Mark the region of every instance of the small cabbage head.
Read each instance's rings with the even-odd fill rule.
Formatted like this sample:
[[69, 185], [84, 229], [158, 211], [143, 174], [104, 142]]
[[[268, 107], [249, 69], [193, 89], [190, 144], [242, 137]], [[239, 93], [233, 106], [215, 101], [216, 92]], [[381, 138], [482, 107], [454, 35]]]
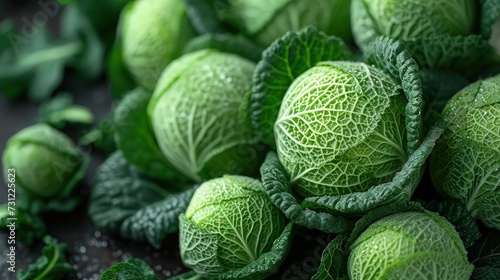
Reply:
[[347, 41], [352, 41], [350, 26], [350, 14], [349, 9], [351, 0], [278, 0], [268, 1], [260, 0], [256, 1], [240, 0], [230, 0], [229, 2], [237, 20], [249, 35], [255, 38], [256, 42], [264, 46], [271, 44], [275, 39], [280, 37], [289, 31], [297, 31], [309, 25], [315, 26], [319, 30], [325, 32], [326, 34], [338, 36]]
[[500, 109], [500, 75], [471, 84], [459, 92], [448, 103], [442, 113], [446, 128], [431, 157], [430, 166], [430, 172], [432, 181], [437, 190], [447, 197], [462, 202], [474, 217], [479, 219], [488, 226], [500, 230]]
[[215, 276], [225, 272], [244, 267], [253, 262], [263, 254], [270, 250], [274, 242], [282, 233], [286, 224], [284, 215], [268, 198], [260, 181], [252, 178], [232, 175], [225, 175], [224, 177], [210, 180], [204, 183], [197, 189], [190, 202], [185, 214], [180, 216], [180, 250], [182, 259], [185, 265], [191, 268], [197, 273], [209, 276]]
[[348, 259], [348, 266], [349, 280], [373, 280], [377, 279], [392, 280], [425, 280], [429, 279], [452, 280], [469, 279], [474, 266], [468, 262], [466, 250], [458, 234], [452, 225], [445, 219], [431, 212], [405, 212], [387, 216], [370, 225], [357, 239], [351, 247], [351, 252]]
[[372, 40], [379, 35], [383, 35], [399, 39], [416, 39], [429, 37], [437, 35], [468, 35], [473, 33], [477, 21], [476, 17], [479, 1], [475, 0], [352, 0], [351, 13], [351, 21], [355, 42], [364, 50]]
[[326, 195], [338, 195], [365, 191], [371, 187], [391, 180], [394, 175], [407, 160], [406, 143], [405, 112], [406, 100], [399, 85], [389, 76], [380, 70], [362, 63], [334, 61], [336, 62], [321, 62], [298, 77], [289, 88], [284, 97], [274, 129], [278, 156], [298, 194], [306, 197]]
[[9, 174], [15, 174], [15, 184], [25, 191], [39, 197], [51, 197], [55, 196], [65, 189], [70, 184], [75, 184], [74, 179], [75, 175], [79, 172], [84, 160], [78, 149], [68, 137], [54, 128], [44, 124], [38, 124], [26, 128], [13, 135], [8, 141], [3, 154], [4, 179], [7, 184], [11, 183]]
[[184, 47], [191, 38], [195, 36], [194, 31], [187, 17], [186, 10], [182, 0], [143, 0], [130, 2], [123, 11], [121, 16], [118, 36], [120, 37], [123, 49], [123, 59], [126, 66], [137, 84], [149, 90], [153, 90], [157, 81], [164, 69], [171, 61], [180, 56]]
[[222, 176], [224, 174], [252, 174], [258, 167], [260, 158], [255, 145], [256, 141], [249, 120], [249, 114], [245, 100], [245, 94], [250, 91], [252, 84], [252, 75], [255, 67], [255, 63], [233, 54], [223, 53], [213, 50], [201, 50], [184, 56], [172, 63], [165, 71], [159, 82], [148, 107], [148, 112], [159, 147], [167, 159], [181, 172], [192, 179], [198, 181]]

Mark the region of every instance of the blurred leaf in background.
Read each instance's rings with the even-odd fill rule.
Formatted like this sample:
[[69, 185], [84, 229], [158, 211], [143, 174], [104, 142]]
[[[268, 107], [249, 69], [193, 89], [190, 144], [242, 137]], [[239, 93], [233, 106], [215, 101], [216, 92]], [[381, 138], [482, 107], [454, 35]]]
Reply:
[[104, 44], [106, 49], [110, 49], [115, 39], [116, 26], [122, 9], [130, 0], [58, 0], [59, 4], [65, 5], [71, 3], [75, 3], [84, 16], [87, 18], [93, 29], [97, 31], [97, 35]]
[[63, 80], [66, 67], [74, 69], [86, 80], [92, 80], [101, 76], [104, 66], [105, 49], [86, 14], [74, 3], [70, 3], [64, 9], [60, 23], [61, 29], [58, 38], [54, 37], [47, 23], [49, 14], [44, 14], [46, 20], [38, 23], [28, 21], [21, 27], [17, 27], [11, 20], [6, 20], [0, 24], [0, 89], [8, 99], [19, 99], [26, 93], [31, 101], [40, 102], [48, 99], [60, 85]]
[[89, 108], [73, 104], [73, 96], [68, 93], [62, 93], [45, 102], [40, 105], [39, 112], [38, 122], [45, 123], [56, 128], [63, 128], [68, 122], [78, 124], [88, 125], [93, 123], [94, 117]]

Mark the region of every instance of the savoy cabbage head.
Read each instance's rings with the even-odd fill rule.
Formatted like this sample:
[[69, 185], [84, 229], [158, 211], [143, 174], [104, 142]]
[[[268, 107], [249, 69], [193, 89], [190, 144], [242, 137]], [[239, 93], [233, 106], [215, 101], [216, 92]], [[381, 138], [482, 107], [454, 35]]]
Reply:
[[421, 125], [422, 89], [418, 73], [418, 66], [402, 43], [387, 37], [378, 37], [365, 54], [365, 62], [356, 61], [343, 42], [310, 27], [297, 32], [290, 32], [278, 39], [265, 51], [255, 71], [251, 100], [252, 123], [260, 139], [276, 151], [270, 152], [260, 170], [266, 192], [286, 216], [298, 224], [328, 232], [341, 232], [350, 228], [346, 216], [359, 214], [384, 204], [403, 199], [410, 199], [422, 175], [425, 162], [442, 130], [440, 126], [430, 130], [428, 137], [423, 138]]
[[[149, 90], [153, 90], [158, 79], [166, 66], [173, 60], [181, 55], [183, 48], [187, 43], [195, 34], [187, 17], [186, 10], [182, 0], [143, 0], [130, 2], [124, 9], [121, 16], [118, 31], [118, 36], [123, 49], [122, 58], [125, 65], [137, 84]], [[165, 16], [165, 11], [168, 11], [168, 16]]]
[[260, 181], [252, 178], [234, 175], [227, 175], [221, 178], [212, 179], [202, 184], [194, 194], [185, 213], [179, 217], [180, 222], [179, 235], [181, 257], [185, 265], [193, 269], [196, 273], [210, 278], [229, 279], [263, 279], [277, 268], [284, 258], [290, 244], [291, 231], [291, 224], [287, 227], [285, 217], [278, 208], [274, 206], [266, 194]]
[[[457, 220], [460, 215], [453, 212], [444, 211], [445, 216], [430, 211], [415, 202], [399, 201], [372, 210], [358, 220], [350, 233], [339, 234], [325, 249], [322, 254], [321, 263], [313, 280], [338, 279], [362, 280], [393, 279], [423, 280], [432, 279], [453, 280], [470, 279], [474, 266], [469, 262], [466, 249], [461, 239], [461, 234], [469, 233], [477, 229], [476, 224], [462, 221], [474, 221], [469, 217]], [[449, 222], [446, 218], [450, 218], [454, 223]], [[443, 205], [445, 209], [451, 205]]]
[[492, 28], [500, 15], [500, 1], [496, 0], [360, 0], [353, 0], [351, 7], [351, 20], [354, 38], [358, 46], [363, 50], [367, 50], [376, 37], [382, 35], [391, 37], [403, 41], [419, 65], [425, 68], [442, 68], [458, 70], [467, 73], [480, 70], [477, 66], [487, 63], [494, 51], [488, 42], [493, 36]]
[[370, 225], [356, 240], [351, 246], [351, 250], [348, 261], [348, 272], [351, 280], [388, 279], [407, 279], [418, 280], [435, 279], [450, 280], [469, 279], [474, 266], [468, 262], [466, 250], [455, 229], [447, 220], [432, 212], [404, 212], [387, 216]]
[[470, 35], [475, 30], [479, 5], [479, 1], [473, 0], [444, 0], [440, 1], [432, 0], [424, 0], [420, 1], [410, 0], [353, 0], [352, 12], [353, 18], [352, 22], [355, 33], [355, 39], [357, 44], [365, 49], [372, 40], [379, 35], [384, 35], [400, 39], [414, 39], [425, 38], [438, 35]]
[[458, 200], [463, 203], [473, 216], [484, 222], [487, 226], [500, 229], [500, 114], [500, 76], [496, 76], [473, 83], [456, 94], [445, 107], [442, 115], [446, 127], [442, 139], [437, 145], [430, 162], [430, 172], [433, 183], [438, 190], [447, 197]]
[[260, 158], [255, 145], [257, 141], [253, 134], [247, 115], [248, 111], [245, 100], [245, 94], [250, 91], [252, 82], [251, 78], [255, 67], [253, 62], [236, 55], [209, 49], [187, 54], [176, 60], [165, 70], [148, 105], [148, 113], [159, 148], [170, 163], [186, 176], [196, 181], [218, 177], [224, 174], [251, 174], [257, 169]]
[[278, 156], [290, 177], [290, 183], [296, 184], [295, 191], [305, 197], [327, 195], [338, 195], [366, 190], [370, 187], [390, 180], [407, 159], [405, 117], [404, 118], [406, 100], [399, 85], [388, 75], [381, 70], [360, 62], [333, 61], [335, 62], [321, 62], [301, 75], [292, 83], [283, 99], [279, 114], [274, 127]]

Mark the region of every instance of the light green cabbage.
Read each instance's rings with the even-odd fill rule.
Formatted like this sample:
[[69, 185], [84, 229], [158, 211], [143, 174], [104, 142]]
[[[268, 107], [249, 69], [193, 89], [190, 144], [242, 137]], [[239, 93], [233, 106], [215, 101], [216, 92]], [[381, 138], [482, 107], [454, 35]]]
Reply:
[[192, 179], [198, 181], [222, 176], [224, 174], [251, 174], [257, 169], [259, 162], [259, 154], [254, 146], [256, 142], [247, 115], [249, 115], [244, 96], [251, 89], [253, 71], [255, 67], [254, 63], [236, 55], [210, 50], [201, 50], [184, 56], [172, 63], [165, 71], [158, 85], [148, 106], [148, 112], [159, 147], [167, 159], [181, 172]]
[[120, 37], [123, 48], [123, 59], [126, 66], [138, 85], [142, 86], [149, 90], [153, 90], [158, 79], [166, 66], [174, 59], [181, 55], [183, 48], [187, 43], [195, 34], [187, 17], [184, 5], [181, 0], [142, 0], [129, 3], [122, 13], [118, 32]]
[[[263, 254], [271, 250], [273, 243], [282, 233], [286, 225], [284, 216], [279, 209], [275, 207], [265, 193], [262, 184], [258, 180], [248, 177], [227, 175], [221, 178], [213, 179], [202, 184], [193, 196], [185, 214], [180, 217], [180, 251], [184, 264], [191, 268], [197, 273], [207, 276], [216, 276], [225, 272], [245, 267], [256, 261]], [[258, 277], [250, 279], [264, 279]]]
[[476, 14], [479, 4], [477, 0], [353, 0], [351, 8], [353, 34], [356, 42], [361, 48], [365, 49], [368, 45], [376, 36], [384, 35], [400, 39], [417, 39], [426, 38], [438, 35], [467, 35], [473, 33], [477, 21]]
[[445, 122], [446, 128], [441, 141], [439, 141], [431, 158], [430, 172], [433, 183], [438, 190], [447, 197], [456, 199], [463, 203], [473, 216], [483, 221], [486, 225], [500, 230], [500, 80], [500, 75], [471, 84], [462, 90], [453, 97], [446, 106], [442, 115]]
[[[14, 179], [14, 184], [30, 194], [41, 197], [52, 197], [57, 195], [66, 188], [70, 188], [76, 184], [76, 180], [81, 178], [75, 178], [84, 163], [84, 159], [77, 148], [67, 136], [55, 129], [45, 124], [38, 124], [26, 128], [18, 132], [8, 140], [7, 145], [3, 153], [4, 180], [8, 184], [13, 182], [8, 180], [13, 177]], [[7, 175], [15, 173], [14, 177]]]
[[357, 239], [351, 246], [351, 251], [348, 261], [349, 280], [374, 280], [378, 279], [391, 280], [426, 280], [430, 279], [449, 280], [468, 280], [473, 270], [473, 265], [468, 262], [467, 253], [461, 240], [453, 226], [445, 219], [431, 212], [406, 212], [387, 216], [370, 225]]
[[290, 177], [290, 182], [295, 185], [295, 191], [305, 197], [325, 195], [338, 195], [364, 191], [373, 186], [390, 181], [407, 160], [406, 143], [405, 112], [406, 101], [398, 84], [390, 77], [377, 68], [356, 62], [321, 62], [298, 77], [285, 94], [274, 129], [278, 155], [280, 160]]
[[350, 15], [349, 10], [350, 4], [350, 0], [286, 0], [266, 1], [230, 0], [231, 12], [238, 22], [249, 35], [255, 38], [259, 44], [266, 46], [289, 31], [296, 31], [309, 25], [315, 26], [319, 30], [331, 35], [336, 35], [347, 41], [351, 41], [350, 20]]

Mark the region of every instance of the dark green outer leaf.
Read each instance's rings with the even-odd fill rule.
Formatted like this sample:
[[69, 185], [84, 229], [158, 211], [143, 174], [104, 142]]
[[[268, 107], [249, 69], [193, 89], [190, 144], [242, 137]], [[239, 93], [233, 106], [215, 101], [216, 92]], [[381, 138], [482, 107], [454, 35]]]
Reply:
[[160, 150], [157, 144], [147, 113], [147, 109], [151, 95], [145, 89], [137, 88], [126, 95], [117, 107], [114, 114], [115, 136], [115, 141], [119, 149], [128, 162], [138, 167], [145, 173], [156, 178], [166, 180], [181, 179], [186, 182], [186, 179], [169, 163]]
[[97, 228], [110, 233], [119, 233], [124, 237], [137, 241], [147, 241], [156, 248], [160, 247], [166, 235], [178, 231], [178, 214], [184, 212], [195, 189], [195, 187], [182, 192], [174, 192], [164, 189], [152, 182], [136, 168], [129, 165], [120, 152], [114, 152], [99, 168], [96, 174], [96, 181], [91, 193], [89, 208], [89, 216]]
[[476, 242], [473, 246], [469, 248], [469, 258], [472, 263], [477, 267], [492, 267], [500, 269], [500, 231], [490, 229], [489, 232]]
[[469, 253], [468, 255], [469, 259], [475, 267], [472, 275], [471, 280], [496, 280], [500, 279], [500, 232], [492, 229], [489, 232], [476, 242], [473, 246], [469, 248]]
[[284, 213], [287, 218], [300, 225], [310, 228], [318, 229], [325, 232], [340, 232], [347, 231], [350, 227], [349, 221], [342, 217], [337, 217], [328, 213], [322, 213], [307, 209], [303, 209], [295, 197], [291, 194], [289, 182], [286, 173], [275, 152], [269, 152], [265, 160], [260, 169], [262, 183], [268, 196], [275, 205]]
[[207, 34], [196, 37], [190, 41], [187, 45], [184, 50], [184, 54], [192, 52], [203, 49], [215, 49], [223, 52], [236, 54], [240, 56], [248, 59], [252, 61], [257, 62], [260, 60], [263, 49], [244, 37], [226, 33], [224, 34]]
[[458, 70], [467, 74], [475, 72], [480, 69], [473, 69], [481, 65], [480, 60], [492, 52], [492, 49], [488, 42], [480, 35], [457, 36], [445, 35], [439, 35], [425, 38], [421, 38], [413, 40], [403, 40], [403, 41], [417, 63], [424, 68], [434, 68]]
[[185, 4], [187, 9], [187, 13], [193, 26], [197, 33], [201, 34], [214, 33], [223, 33], [227, 31], [223, 23], [224, 14], [224, 10], [229, 7], [227, 1], [223, 0], [182, 0]]
[[302, 204], [303, 208], [317, 209], [319, 210], [326, 209], [331, 212], [342, 214], [352, 214], [366, 212], [376, 207], [396, 201], [409, 199], [413, 193], [414, 189], [421, 177], [426, 160], [430, 154], [437, 140], [444, 130], [441, 123], [433, 127], [421, 145], [408, 159], [399, 172], [394, 175], [392, 181], [375, 186], [364, 192], [354, 193], [338, 196], [325, 196], [306, 198]]
[[490, 267], [476, 267], [473, 271], [470, 280], [496, 280], [500, 279], [500, 268]]
[[470, 214], [465, 207], [461, 204], [457, 202], [451, 201], [444, 201], [440, 202], [422, 202], [423, 207], [430, 211], [436, 212], [447, 219], [454, 226], [458, 233], [464, 244], [465, 248], [467, 248], [474, 244], [481, 236], [478, 225], [475, 220]]
[[500, 17], [500, 0], [480, 0], [481, 6], [481, 33], [484, 38], [490, 38], [492, 34], [492, 27], [495, 23]]
[[37, 261], [29, 266], [27, 271], [20, 270], [17, 275], [19, 280], [55, 280], [62, 279], [65, 275], [74, 271], [71, 265], [67, 261], [65, 257], [67, 245], [63, 243], [59, 243], [53, 238], [45, 235], [44, 240], [45, 245], [42, 249], [42, 256], [37, 259]]
[[196, 186], [183, 192], [171, 195], [162, 200], [140, 209], [133, 215], [125, 219], [120, 229], [120, 234], [122, 237], [131, 239], [137, 241], [146, 241], [156, 248], [160, 248], [166, 235], [177, 232], [178, 230], [178, 216], [187, 209], [190, 199], [196, 190]]
[[383, 70], [389, 74], [401, 84], [405, 95], [408, 102], [406, 106], [406, 119], [407, 141], [407, 152], [410, 156], [420, 144], [422, 132], [422, 121], [421, 114], [423, 107], [423, 94], [421, 82], [418, 75], [418, 66], [402, 42], [385, 36], [379, 36], [371, 43], [365, 55], [368, 64], [372, 64]]
[[253, 85], [251, 97], [251, 112], [252, 124], [259, 138], [266, 144], [275, 149], [274, 128], [274, 124], [277, 118], [282, 100], [287, 90], [295, 78], [321, 61], [350, 60], [354, 60], [354, 57], [345, 44], [339, 39], [333, 36], [328, 36], [312, 27], [309, 27], [297, 32], [289, 32], [282, 37], [274, 41], [262, 54], [262, 58], [256, 67], [253, 78]]

